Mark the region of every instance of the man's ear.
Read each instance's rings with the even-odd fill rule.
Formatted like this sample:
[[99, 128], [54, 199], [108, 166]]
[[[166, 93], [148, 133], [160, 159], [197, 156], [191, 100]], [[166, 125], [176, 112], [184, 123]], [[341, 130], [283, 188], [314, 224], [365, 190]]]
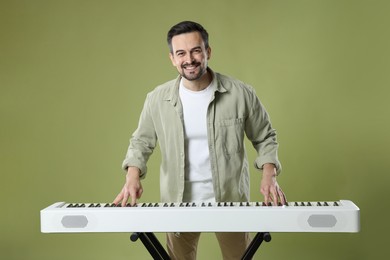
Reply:
[[171, 61], [173, 66], [176, 67], [176, 64], [174, 60], [174, 56], [173, 56], [172, 52], [169, 52], [169, 57]]
[[211, 56], [211, 49], [210, 45], [207, 49], [207, 56], [208, 58], [207, 59], [209, 60]]

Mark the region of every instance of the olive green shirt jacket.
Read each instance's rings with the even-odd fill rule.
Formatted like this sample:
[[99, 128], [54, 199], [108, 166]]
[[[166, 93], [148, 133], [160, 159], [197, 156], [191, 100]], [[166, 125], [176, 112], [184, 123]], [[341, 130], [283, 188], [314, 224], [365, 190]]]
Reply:
[[[274, 163], [279, 174], [282, 169], [277, 155], [278, 144], [276, 138], [276, 131], [272, 128], [268, 114], [255, 93], [254, 89], [240, 81], [209, 70], [213, 74], [212, 86], [215, 91], [207, 110], [207, 129], [210, 159], [215, 197], [217, 202], [236, 201], [249, 201], [249, 167], [244, 142], [244, 133], [251, 142], [258, 155], [254, 163], [256, 168], [261, 170], [265, 163]], [[132, 136], [125, 159], [122, 166], [125, 171], [130, 166], [138, 167], [141, 172], [141, 179], [145, 177], [147, 170], [147, 162], [158, 141], [161, 151], [160, 182], [161, 202], [182, 202], [185, 179], [185, 149], [182, 106], [179, 96], [179, 90], [180, 76], [175, 79], [157, 87], [147, 95], [139, 121], [138, 127]]]

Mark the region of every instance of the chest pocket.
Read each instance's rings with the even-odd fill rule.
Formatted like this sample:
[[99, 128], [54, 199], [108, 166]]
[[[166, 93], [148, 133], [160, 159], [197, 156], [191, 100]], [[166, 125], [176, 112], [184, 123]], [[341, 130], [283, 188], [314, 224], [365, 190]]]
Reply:
[[243, 150], [244, 138], [244, 118], [234, 118], [232, 119], [225, 119], [220, 121], [216, 124], [217, 140], [219, 141], [219, 145], [221, 145], [222, 149], [226, 155], [231, 155], [239, 152]]

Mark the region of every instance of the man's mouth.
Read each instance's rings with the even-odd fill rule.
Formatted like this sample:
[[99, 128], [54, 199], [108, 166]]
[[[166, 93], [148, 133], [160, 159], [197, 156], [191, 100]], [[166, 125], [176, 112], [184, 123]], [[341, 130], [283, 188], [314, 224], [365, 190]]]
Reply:
[[190, 70], [196, 69], [197, 67], [201, 65], [201, 64], [197, 62], [194, 62], [190, 64], [183, 64], [182, 67], [183, 69]]

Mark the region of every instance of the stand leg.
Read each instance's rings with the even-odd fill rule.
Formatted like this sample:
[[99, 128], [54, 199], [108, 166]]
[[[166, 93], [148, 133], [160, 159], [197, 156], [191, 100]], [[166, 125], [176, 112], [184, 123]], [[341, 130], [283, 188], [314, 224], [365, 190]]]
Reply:
[[[145, 232], [147, 233], [139, 232], [135, 232], [130, 236], [130, 240], [134, 242], [140, 238], [142, 242], [152, 257], [156, 260], [171, 260], [168, 254], [156, 237], [153, 232]], [[270, 242], [271, 240], [271, 236], [269, 232], [260, 232], [256, 234], [256, 235], [249, 245], [241, 259], [242, 260], [249, 260], [253, 257], [263, 241]]]
[[269, 232], [258, 232], [248, 247], [241, 259], [242, 260], [248, 260], [252, 259], [252, 258], [263, 241], [269, 242], [270, 240], [271, 242], [271, 236]]
[[142, 232], [135, 232], [130, 236], [130, 240], [134, 242], [140, 237], [141, 241], [144, 245], [152, 257], [156, 260], [170, 260], [169, 256], [161, 244], [158, 240], [153, 233], [149, 232], [144, 233]]

